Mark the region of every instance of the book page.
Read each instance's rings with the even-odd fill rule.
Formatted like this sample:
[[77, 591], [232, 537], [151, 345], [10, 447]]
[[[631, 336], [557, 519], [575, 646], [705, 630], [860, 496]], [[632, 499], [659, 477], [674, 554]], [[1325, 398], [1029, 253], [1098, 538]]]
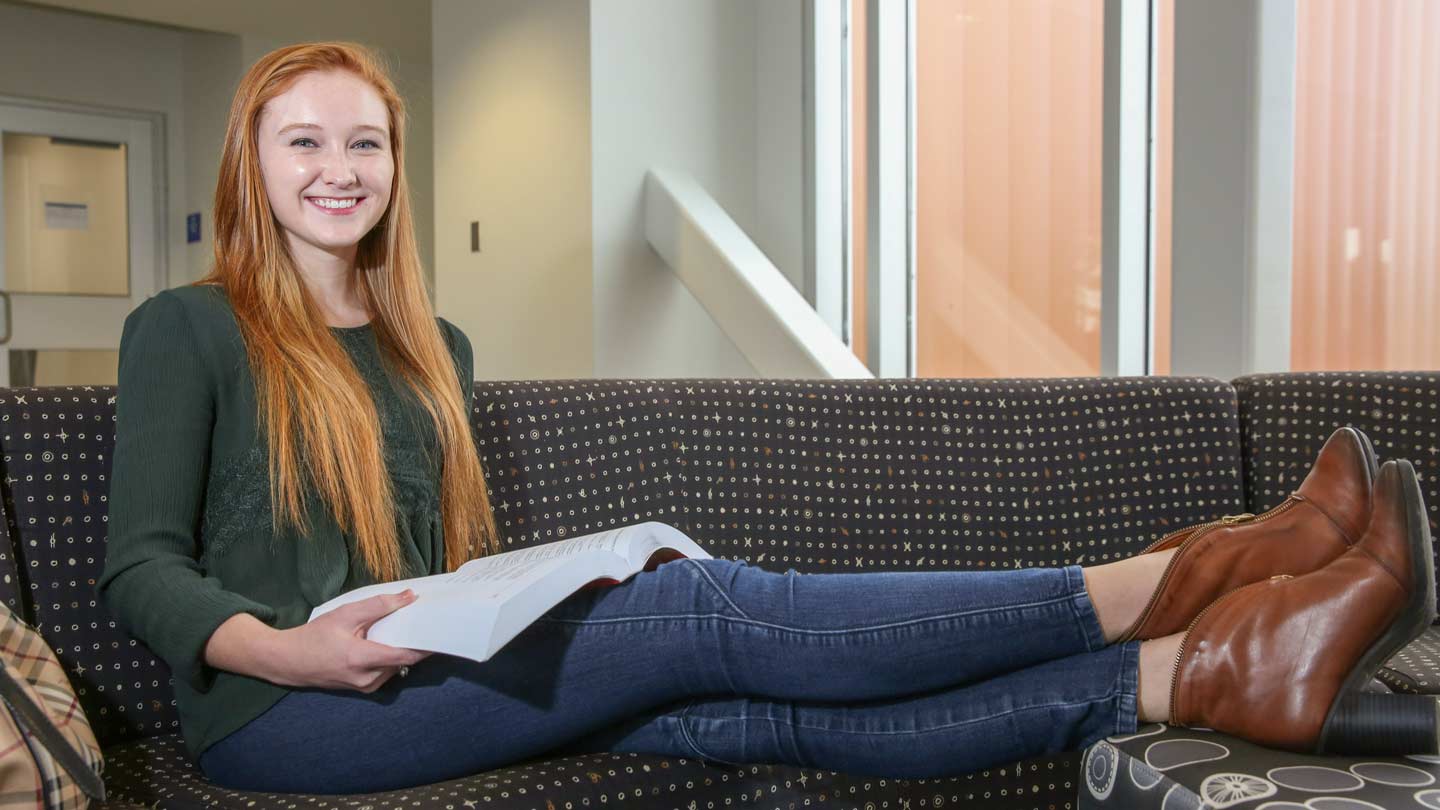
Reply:
[[674, 559], [678, 556], [694, 559], [710, 559], [711, 555], [703, 550], [681, 531], [667, 524], [652, 521], [628, 527], [628, 548], [621, 552], [626, 558], [632, 571], [643, 570], [654, 555], [656, 564]]
[[489, 575], [478, 573], [483, 569], [494, 569], [498, 572], [505, 568], [594, 551], [608, 551], [624, 556], [634, 535], [647, 525], [643, 523], [574, 538], [546, 543], [542, 545], [479, 558], [465, 563], [455, 573], [474, 577], [463, 581], [482, 581]]
[[671, 527], [652, 522], [647, 522], [488, 556], [469, 561], [453, 572], [371, 585], [349, 591], [326, 602], [312, 611], [310, 620], [345, 604], [382, 594], [398, 593], [410, 588], [423, 598], [461, 585], [476, 599], [493, 599], [525, 588], [542, 579], [556, 567], [556, 561], [587, 554], [612, 553], [628, 560], [627, 552], [636, 535], [648, 535], [654, 526]]
[[379, 594], [413, 589], [419, 598], [372, 624], [366, 636], [381, 643], [462, 655], [481, 662], [555, 604], [594, 580], [623, 581], [642, 569], [653, 554], [659, 562], [680, 555], [702, 560], [711, 556], [676, 528], [654, 521], [470, 560], [454, 572], [361, 587], [333, 598], [311, 611], [310, 621], [345, 604]]

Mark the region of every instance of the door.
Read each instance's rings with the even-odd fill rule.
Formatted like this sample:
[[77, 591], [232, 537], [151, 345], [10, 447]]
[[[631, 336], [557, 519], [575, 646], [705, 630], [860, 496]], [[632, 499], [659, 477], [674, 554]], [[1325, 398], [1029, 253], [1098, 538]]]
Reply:
[[0, 266], [0, 386], [115, 384], [120, 334], [127, 314], [165, 284], [164, 225], [157, 217], [156, 149], [152, 118], [55, 107], [17, 99], [0, 99]]

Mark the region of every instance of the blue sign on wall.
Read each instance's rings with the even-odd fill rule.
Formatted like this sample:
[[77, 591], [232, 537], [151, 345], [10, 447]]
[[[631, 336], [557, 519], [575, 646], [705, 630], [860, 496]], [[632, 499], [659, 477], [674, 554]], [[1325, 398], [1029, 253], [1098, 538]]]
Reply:
[[187, 243], [195, 243], [200, 241], [200, 218], [201, 216], [199, 212], [188, 214], [186, 219], [187, 233]]

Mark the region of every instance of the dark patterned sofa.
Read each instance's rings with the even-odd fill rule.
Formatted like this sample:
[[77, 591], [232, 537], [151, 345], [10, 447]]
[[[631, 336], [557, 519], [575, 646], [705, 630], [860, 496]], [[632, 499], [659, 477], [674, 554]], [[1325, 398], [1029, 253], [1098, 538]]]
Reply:
[[[1259, 375], [1230, 383], [1206, 378], [1091, 378], [1020, 380], [583, 380], [477, 383], [474, 418], [502, 534], [516, 548], [641, 520], [662, 520], [682, 528], [717, 557], [741, 558], [763, 567], [804, 571], [987, 569], [1102, 562], [1128, 556], [1173, 528], [1272, 505], [1294, 486], [1332, 428], [1352, 423], [1370, 434], [1380, 455], [1414, 460], [1433, 515], [1440, 476], [1440, 373]], [[1233, 753], [1226, 761], [1183, 753], [1186, 738], [1206, 735], [1156, 726], [1076, 752], [943, 779], [895, 780], [778, 764], [724, 765], [693, 758], [608, 753], [541, 757], [503, 769], [410, 790], [360, 796], [246, 794], [211, 786], [184, 756], [165, 664], [116, 626], [93, 592], [104, 559], [107, 484], [117, 391], [106, 387], [0, 388], [0, 479], [8, 543], [0, 543], [0, 597], [42, 631], [65, 666], [106, 753], [107, 807], [304, 808], [529, 808], [563, 810], [614, 805], [648, 808], [1071, 808], [1081, 806], [1197, 807], [1221, 771], [1281, 783], [1239, 760], [1264, 755], [1271, 771], [1303, 758], [1248, 750], [1216, 734], [1209, 740]], [[1434, 782], [1440, 766], [1415, 760], [1399, 770], [1332, 768], [1352, 775], [1337, 795], [1364, 800], [1375, 791], [1424, 792], [1376, 782], [1375, 774]], [[1394, 664], [1393, 685], [1422, 691], [1435, 682], [1432, 652], [1418, 650]], [[1276, 808], [1310, 806], [1304, 796]]]

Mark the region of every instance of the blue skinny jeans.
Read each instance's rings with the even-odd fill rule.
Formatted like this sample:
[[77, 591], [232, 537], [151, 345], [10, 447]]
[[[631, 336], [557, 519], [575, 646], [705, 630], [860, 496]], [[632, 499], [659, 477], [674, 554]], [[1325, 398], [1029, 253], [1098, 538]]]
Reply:
[[898, 778], [956, 775], [1033, 756], [1073, 749], [1136, 728], [1139, 643], [1106, 645], [1079, 567], [983, 572], [778, 573], [736, 561], [679, 559], [615, 585], [576, 592], [552, 609], [485, 663], [435, 654], [373, 692], [297, 688], [260, 716], [202, 752], [199, 765], [210, 780], [226, 788], [277, 792], [361, 793], [415, 786], [498, 768], [539, 755], [607, 751], [652, 753], [730, 763], [778, 763]]

